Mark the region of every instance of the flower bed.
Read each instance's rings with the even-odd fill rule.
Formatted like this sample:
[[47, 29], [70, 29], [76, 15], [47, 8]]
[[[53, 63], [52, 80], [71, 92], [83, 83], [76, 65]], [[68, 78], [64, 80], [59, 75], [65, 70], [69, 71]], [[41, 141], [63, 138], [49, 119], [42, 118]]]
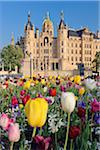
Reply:
[[100, 91], [100, 85], [98, 80], [88, 79], [83, 79], [79, 76], [71, 77], [70, 78], [66, 77], [59, 77], [61, 76], [55, 77], [50, 76], [46, 78], [39, 76], [37, 77], [33, 77], [32, 79], [26, 78], [15, 79], [11, 78], [7, 79], [1, 79], [0, 84], [0, 130], [1, 132], [0, 149], [10, 150], [14, 149], [27, 150], [67, 150], [65, 149], [72, 150], [94, 150], [99, 149], [99, 135], [100, 129], [99, 131], [100, 117], [100, 104], [99, 100], [100, 94], [99, 89]]

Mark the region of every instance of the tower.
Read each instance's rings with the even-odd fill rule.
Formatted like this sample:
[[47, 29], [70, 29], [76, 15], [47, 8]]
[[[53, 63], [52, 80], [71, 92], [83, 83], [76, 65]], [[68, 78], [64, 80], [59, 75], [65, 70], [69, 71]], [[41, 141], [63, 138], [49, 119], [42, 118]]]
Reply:
[[67, 36], [68, 30], [66, 25], [64, 21], [64, 14], [62, 10], [60, 16], [61, 16], [60, 25], [59, 23], [57, 34], [58, 32], [57, 40], [57, 44], [58, 56], [60, 59], [60, 64], [61, 62], [60, 66], [60, 69], [65, 70], [66, 69], [65, 65], [67, 60]]
[[27, 50], [28, 53], [32, 53], [32, 55], [34, 55], [35, 49], [35, 44], [34, 31], [34, 27], [32, 23], [31, 22], [31, 18], [30, 20], [31, 16], [29, 11], [28, 13], [28, 19], [27, 24], [26, 24], [24, 29], [25, 37], [24, 41], [25, 43], [25, 48], [24, 52], [26, 53]]

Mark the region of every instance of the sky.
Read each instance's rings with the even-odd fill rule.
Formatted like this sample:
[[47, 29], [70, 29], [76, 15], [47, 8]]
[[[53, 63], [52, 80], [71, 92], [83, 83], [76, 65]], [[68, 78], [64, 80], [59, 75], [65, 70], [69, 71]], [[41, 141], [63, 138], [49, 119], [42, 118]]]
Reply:
[[54, 26], [55, 36], [57, 35], [57, 25], [59, 24], [60, 20], [60, 13], [63, 9], [64, 15], [64, 20], [67, 25], [72, 28], [77, 29], [78, 29], [82, 27], [87, 27], [93, 32], [97, 32], [95, 31], [100, 30], [100, 22], [99, 18], [100, 18], [99, 14], [100, 14], [99, 10], [100, 6], [100, 1], [20, 1], [12, 2], [14, 1], [0, 1], [0, 49], [9, 44], [10, 45], [12, 32], [13, 32], [15, 40], [16, 41], [20, 36], [24, 35], [24, 27], [27, 22], [27, 15], [29, 10], [31, 13], [31, 21], [34, 25], [35, 28], [39, 28], [40, 32], [42, 29], [42, 25], [44, 17], [45, 19], [46, 12], [50, 11], [49, 12], [50, 14], [50, 18], [52, 21]]

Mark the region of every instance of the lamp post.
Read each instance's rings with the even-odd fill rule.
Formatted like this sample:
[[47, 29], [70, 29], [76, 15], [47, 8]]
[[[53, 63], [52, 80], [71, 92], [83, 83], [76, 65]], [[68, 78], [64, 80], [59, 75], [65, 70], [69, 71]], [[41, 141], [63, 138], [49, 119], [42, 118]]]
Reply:
[[26, 51], [26, 54], [29, 56], [30, 60], [30, 78], [32, 78], [32, 53], [30, 52], [29, 54], [28, 51]]
[[30, 53], [30, 78], [32, 78], [32, 53]]

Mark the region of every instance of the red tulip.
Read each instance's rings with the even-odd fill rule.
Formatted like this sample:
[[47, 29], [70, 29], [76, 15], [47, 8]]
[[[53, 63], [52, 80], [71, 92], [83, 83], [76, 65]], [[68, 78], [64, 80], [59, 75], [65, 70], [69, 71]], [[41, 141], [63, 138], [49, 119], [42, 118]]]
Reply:
[[56, 96], [56, 90], [57, 89], [53, 88], [52, 89], [51, 88], [49, 92], [50, 96]]
[[86, 110], [84, 108], [80, 107], [79, 106], [77, 114], [80, 118], [84, 118], [86, 113]]
[[35, 142], [37, 146], [36, 147], [37, 150], [48, 150], [51, 140], [51, 137], [44, 138], [43, 136], [36, 135], [34, 139]]
[[30, 99], [30, 95], [28, 94], [25, 96], [24, 97], [22, 100], [23, 104], [25, 105], [28, 100]]
[[79, 137], [80, 131], [80, 127], [78, 126], [71, 126], [69, 130], [69, 136], [71, 139], [75, 139], [78, 135]]
[[24, 96], [26, 92], [25, 90], [21, 90], [20, 93], [21, 96]]
[[14, 105], [18, 104], [18, 101], [15, 95], [14, 97], [13, 95], [12, 100], [12, 105]]

